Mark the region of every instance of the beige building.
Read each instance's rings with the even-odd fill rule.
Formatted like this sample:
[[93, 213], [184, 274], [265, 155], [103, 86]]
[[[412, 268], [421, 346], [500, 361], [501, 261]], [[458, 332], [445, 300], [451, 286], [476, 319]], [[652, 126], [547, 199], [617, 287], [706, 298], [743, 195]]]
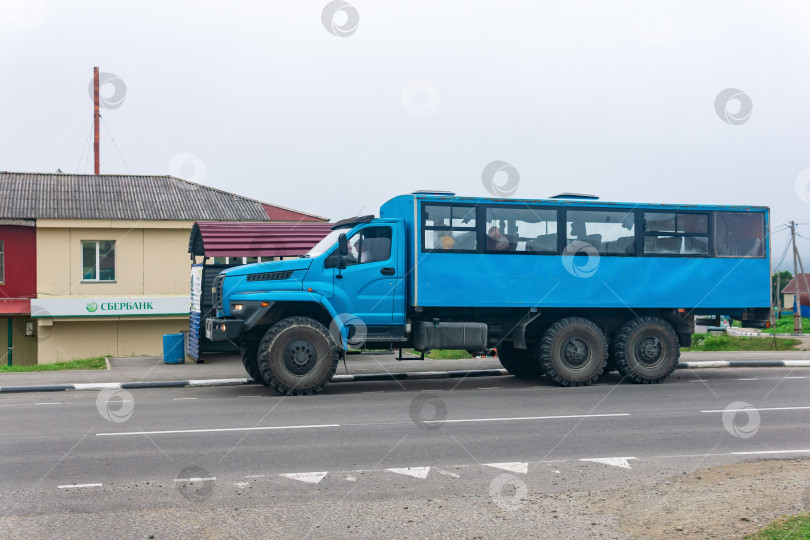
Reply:
[[195, 221], [285, 222], [320, 221], [325, 219], [275, 206], [171, 177], [0, 173], [0, 197], [16, 198], [16, 203], [0, 204], [0, 219], [34, 219], [36, 223], [36, 297], [30, 300], [32, 318], [36, 323], [37, 361], [45, 363], [100, 356], [162, 355], [162, 335], [189, 330], [190, 276], [189, 236]]

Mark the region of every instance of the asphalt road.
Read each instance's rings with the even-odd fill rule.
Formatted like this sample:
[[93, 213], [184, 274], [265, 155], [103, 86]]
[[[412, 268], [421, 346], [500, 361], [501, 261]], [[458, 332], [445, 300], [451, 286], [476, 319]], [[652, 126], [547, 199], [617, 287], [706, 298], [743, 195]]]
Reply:
[[[21, 526], [33, 515], [35, 524], [72, 523], [77, 537], [101, 526], [104, 533], [143, 538], [139, 524], [150, 523], [151, 531], [198, 535], [197, 529], [160, 522], [160, 512], [192, 505], [209, 516], [240, 506], [297, 501], [294, 511], [317, 517], [322, 510], [306, 508], [310, 500], [344, 504], [354, 489], [378, 504], [406, 492], [422, 503], [433, 498], [472, 493], [498, 503], [492, 491], [512, 490], [509, 497], [521, 495], [520, 485], [510, 480], [492, 488], [500, 474], [519, 480], [527, 490], [564, 490], [568, 484], [596, 488], [621, 480], [628, 471], [671, 472], [679, 467], [691, 470], [695, 463], [731, 463], [758, 457], [810, 457], [810, 369], [684, 370], [662, 385], [613, 384], [619, 376], [610, 374], [599, 384], [584, 388], [558, 388], [545, 381], [525, 382], [512, 377], [334, 384], [318, 396], [281, 398], [263, 387], [231, 387], [0, 395], [0, 525], [18, 526], [17, 534], [33, 537], [48, 530]], [[324, 517], [323, 528], [290, 529], [286, 523], [270, 529], [254, 529], [242, 522], [234, 536], [270, 530], [294, 533], [349, 535], [352, 531], [329, 529], [332, 520]], [[132, 520], [89, 520], [88, 516], [112, 509], [118, 513], [152, 510]]]

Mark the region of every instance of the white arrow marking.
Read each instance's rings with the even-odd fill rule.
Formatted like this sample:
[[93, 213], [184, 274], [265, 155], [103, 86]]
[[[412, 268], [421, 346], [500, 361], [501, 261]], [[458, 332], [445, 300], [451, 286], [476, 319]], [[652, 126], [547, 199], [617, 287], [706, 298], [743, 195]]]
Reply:
[[295, 473], [281, 474], [280, 476], [286, 477], [291, 479], [313, 484], [318, 484], [329, 472], [308, 472], [306, 473]]
[[584, 459], [580, 459], [580, 461], [587, 462], [594, 462], [624, 468], [631, 469], [631, 467], [627, 460], [635, 460], [638, 458], [632, 457], [617, 457], [613, 458], [606, 458]]
[[430, 471], [430, 467], [410, 467], [406, 468], [393, 468], [385, 469], [388, 471], [421, 479], [425, 479]]
[[527, 474], [528, 470], [528, 463], [520, 462], [508, 462], [506, 463], [490, 463], [485, 465], [496, 468], [516, 473]]

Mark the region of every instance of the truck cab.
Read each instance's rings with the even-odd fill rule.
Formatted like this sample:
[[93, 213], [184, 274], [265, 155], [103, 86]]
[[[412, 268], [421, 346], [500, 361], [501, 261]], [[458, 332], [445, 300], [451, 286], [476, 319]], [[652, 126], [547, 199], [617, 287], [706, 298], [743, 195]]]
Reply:
[[[301, 258], [240, 266], [223, 271], [214, 281], [213, 292], [217, 317], [206, 319], [206, 336], [213, 341], [227, 339], [239, 344], [246, 370], [256, 380], [267, 383], [283, 393], [312, 393], [322, 388], [324, 372], [331, 379], [339, 357], [348, 349], [372, 342], [391, 343], [406, 342], [405, 326], [406, 252], [404, 244], [404, 223], [398, 219], [383, 219], [366, 216], [338, 221], [327, 236]], [[264, 339], [270, 328], [285, 319], [289, 319], [279, 336]], [[260, 355], [273, 355], [274, 361], [262, 366], [258, 360]], [[328, 362], [318, 362], [318, 356], [327, 352]]]

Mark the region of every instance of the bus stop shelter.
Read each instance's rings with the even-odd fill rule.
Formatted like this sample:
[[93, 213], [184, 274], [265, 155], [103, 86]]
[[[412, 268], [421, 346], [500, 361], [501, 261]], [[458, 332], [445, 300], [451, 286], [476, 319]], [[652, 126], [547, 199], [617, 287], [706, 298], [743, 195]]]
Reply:
[[254, 222], [196, 222], [192, 228], [189, 243], [189, 251], [191, 259], [191, 303], [188, 342], [185, 354], [198, 362], [203, 354], [211, 352], [235, 352], [239, 349], [227, 342], [211, 342], [204, 337], [204, 320], [214, 312], [211, 293], [214, 278], [224, 269], [238, 265], [276, 260], [303, 255], [330, 232], [332, 224], [324, 222], [280, 223]]

